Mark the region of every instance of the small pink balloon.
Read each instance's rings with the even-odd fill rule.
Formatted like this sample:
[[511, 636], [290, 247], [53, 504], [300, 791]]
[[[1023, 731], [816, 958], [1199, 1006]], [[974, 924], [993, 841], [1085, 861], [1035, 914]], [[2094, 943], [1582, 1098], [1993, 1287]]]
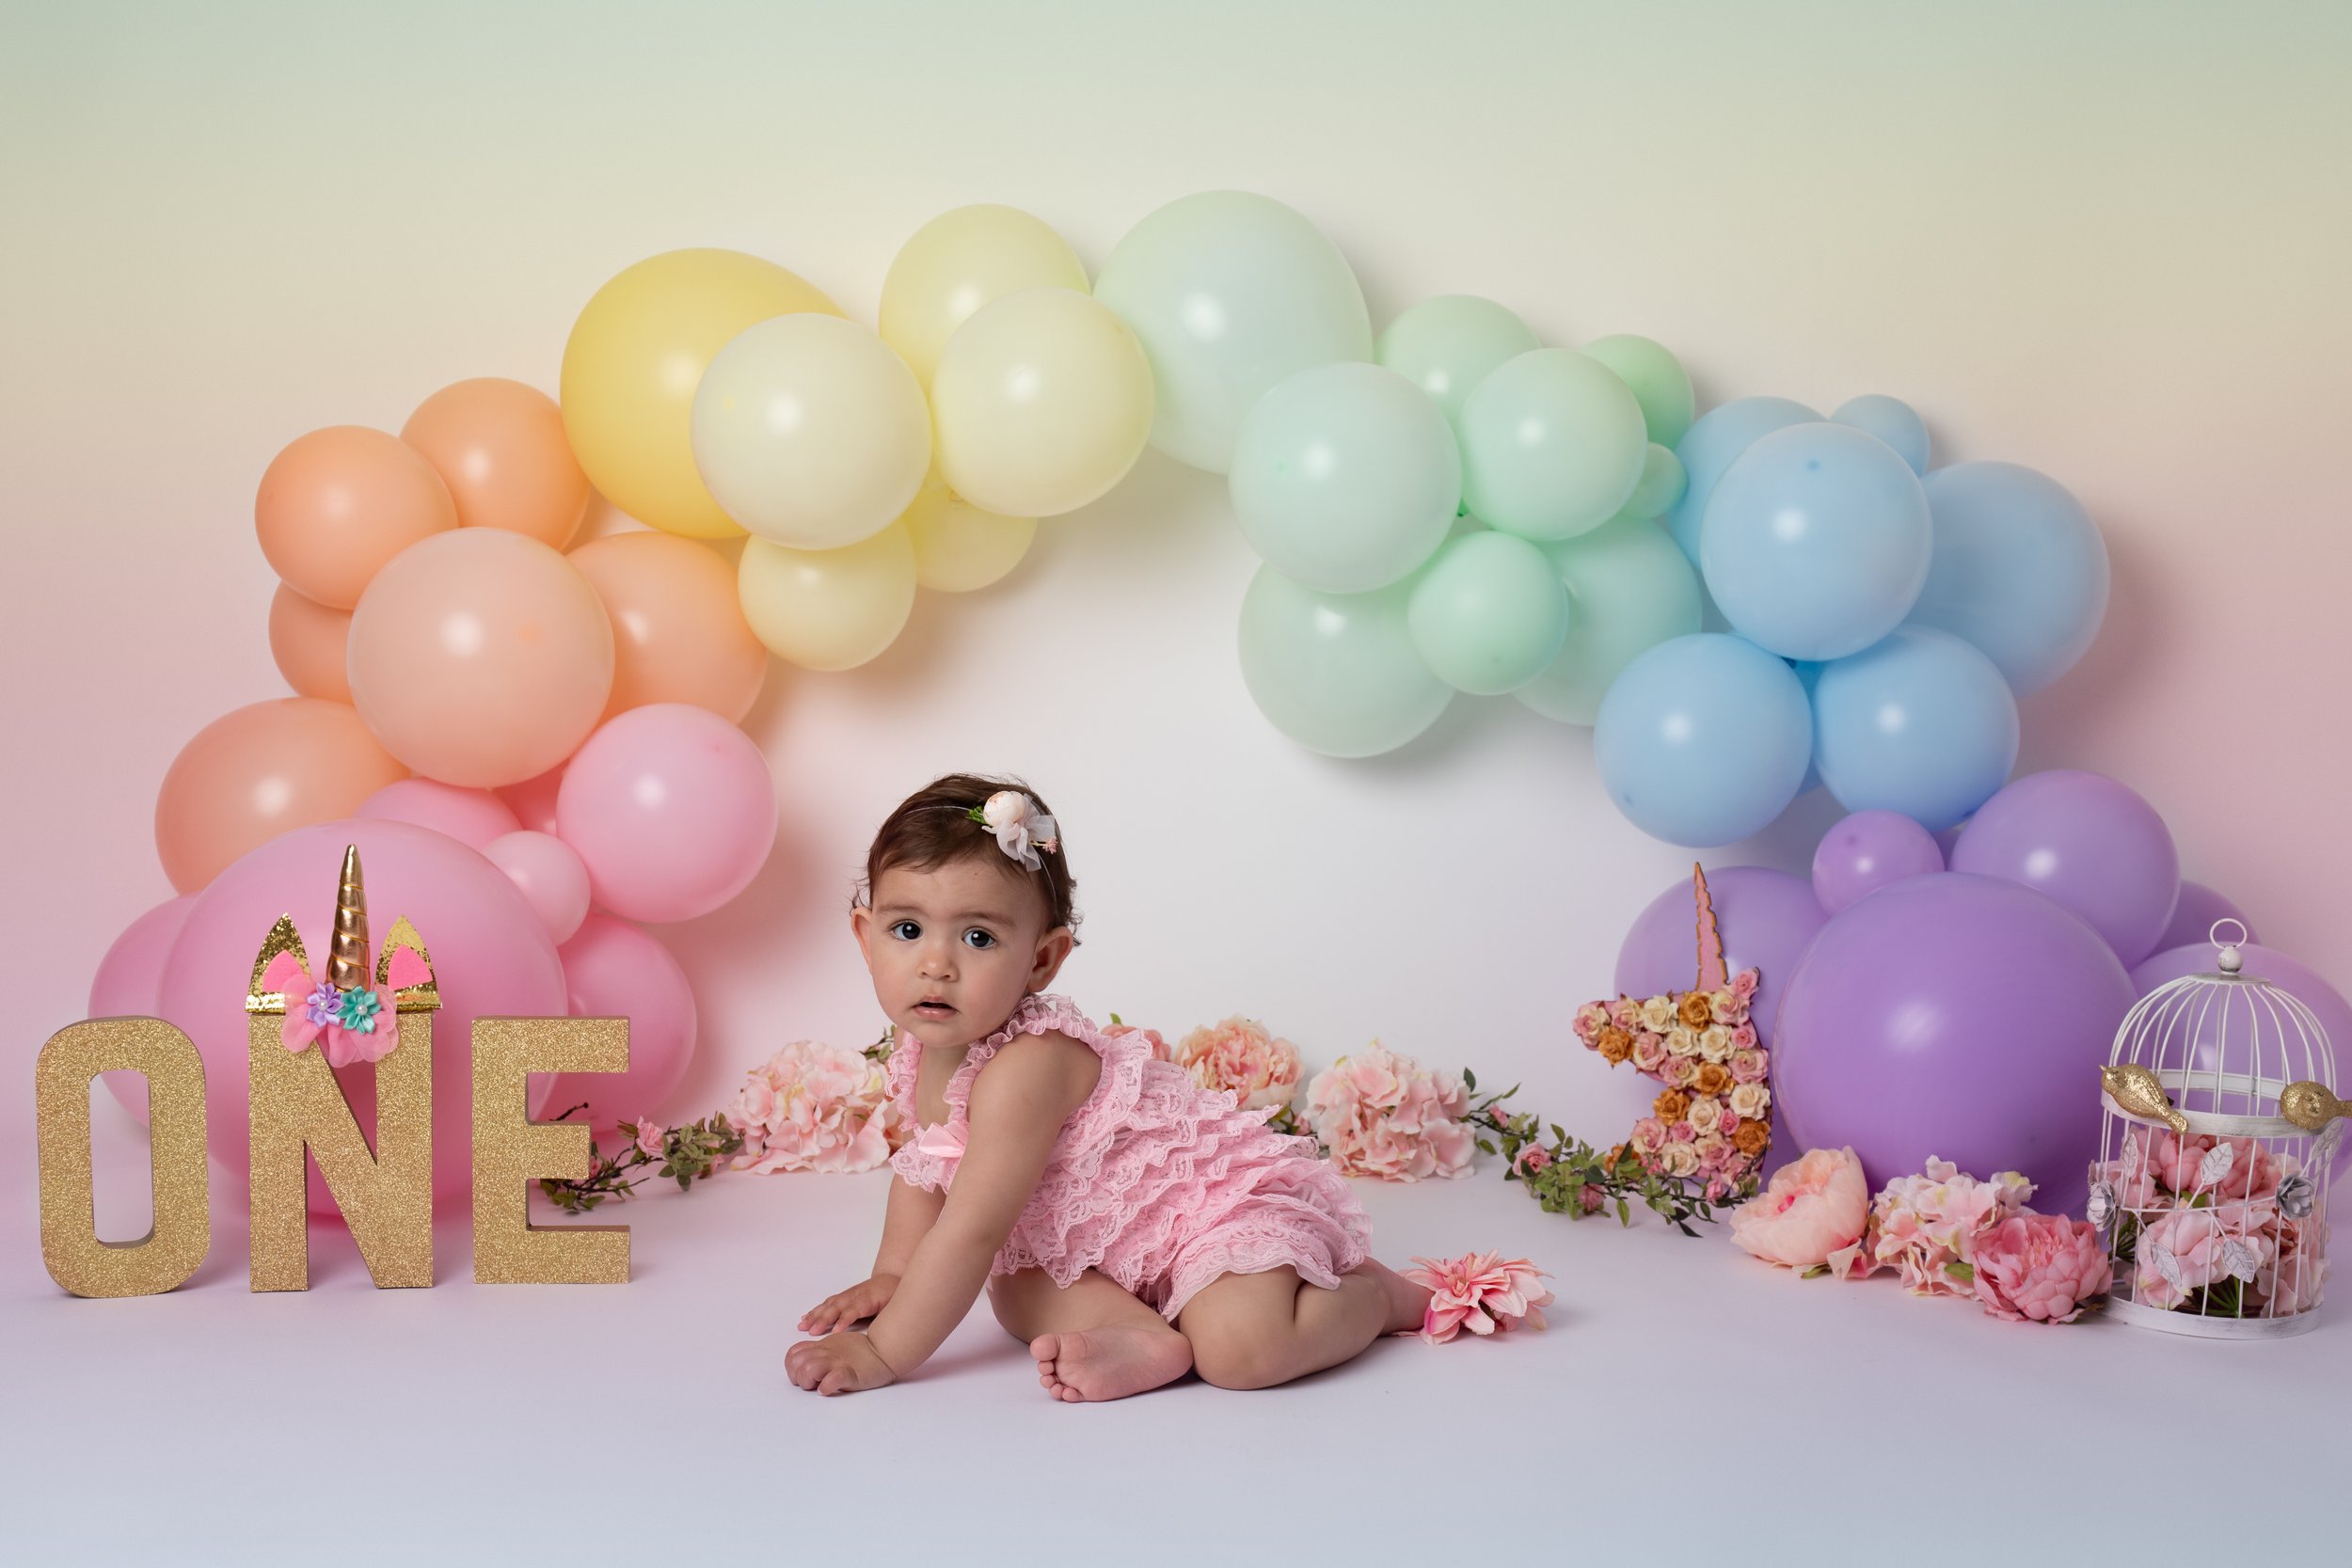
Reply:
[[[156, 1012], [190, 1035], [204, 1064], [210, 1148], [215, 1160], [242, 1187], [248, 1170], [247, 1030], [244, 1007], [256, 955], [278, 917], [290, 913], [305, 942], [314, 976], [326, 969], [344, 846], [359, 848], [373, 942], [379, 944], [398, 916], [408, 916], [428, 948], [443, 1006], [434, 1017], [433, 1190], [437, 1199], [460, 1198], [470, 1189], [471, 1029], [476, 1017], [564, 1017], [569, 1003], [556, 947], [523, 895], [480, 853], [439, 832], [385, 819], [355, 818], [306, 827], [273, 839], [230, 864], [198, 896], [163, 965]], [[361, 1130], [373, 1140], [373, 1068], [356, 1063], [338, 1071]], [[311, 1181], [310, 1212], [330, 1215], [338, 1211], [323, 1181]], [[526, 1096], [530, 1114], [536, 1117], [545, 1101]]]
[[501, 835], [485, 847], [484, 855], [508, 876], [536, 911], [552, 940], [560, 945], [573, 938], [589, 911], [590, 886], [588, 874], [579, 856], [557, 837], [538, 832], [519, 831]]
[[[87, 1018], [157, 1016], [157, 986], [165, 959], [198, 895], [188, 893], [147, 911], [118, 937], [102, 958], [90, 985]], [[100, 1074], [111, 1095], [143, 1123], [147, 1120], [146, 1078], [139, 1072], [121, 1070]]]
[[499, 789], [494, 793], [513, 811], [520, 829], [551, 834], [558, 832], [557, 801], [564, 767], [559, 766], [532, 779]]
[[356, 816], [405, 822], [443, 833], [479, 851], [493, 841], [520, 829], [516, 814], [499, 797], [486, 790], [468, 788], [421, 778], [410, 778], [378, 790], [358, 807]]
[[549, 1117], [586, 1101], [586, 1123], [601, 1131], [653, 1115], [675, 1088], [692, 1056], [698, 1019], [692, 991], [680, 966], [659, 940], [627, 922], [592, 912], [561, 952], [574, 1017], [626, 1017], [629, 1022], [629, 1069], [620, 1073], [555, 1075], [547, 1101]]
[[626, 711], [608, 721], [581, 746], [564, 772], [558, 801], [559, 835], [585, 863], [598, 907], [639, 922], [674, 922], [698, 917], [723, 906], [752, 881], [772, 847], [778, 816], [774, 786], [761, 752], [736, 725], [704, 708], [679, 704], [654, 704]]

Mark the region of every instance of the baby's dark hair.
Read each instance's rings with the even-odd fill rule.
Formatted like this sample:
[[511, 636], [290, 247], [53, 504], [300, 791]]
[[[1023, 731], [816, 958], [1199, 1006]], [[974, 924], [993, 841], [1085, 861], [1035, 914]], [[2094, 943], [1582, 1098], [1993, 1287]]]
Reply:
[[1074, 883], [1058, 831], [1054, 849], [1039, 849], [1041, 866], [1034, 872], [1005, 854], [992, 830], [969, 815], [1000, 789], [1025, 791], [1041, 814], [1054, 815], [1040, 795], [1020, 779], [956, 773], [940, 777], [898, 804], [883, 821], [869, 847], [865, 872], [852, 905], [867, 905], [882, 873], [895, 866], [924, 872], [963, 859], [986, 858], [1036, 885], [1048, 910], [1047, 928], [1070, 927], [1073, 942], [1080, 917], [1073, 903]]

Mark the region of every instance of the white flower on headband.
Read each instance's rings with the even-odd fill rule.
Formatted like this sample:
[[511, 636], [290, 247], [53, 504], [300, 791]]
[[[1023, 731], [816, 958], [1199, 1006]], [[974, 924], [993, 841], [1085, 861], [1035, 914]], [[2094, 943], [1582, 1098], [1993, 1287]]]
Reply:
[[1001, 850], [1031, 870], [1042, 868], [1039, 850], [1052, 852], [1057, 847], [1057, 825], [1054, 817], [1039, 809], [1037, 802], [1023, 790], [1000, 790], [991, 795], [983, 805], [972, 808], [967, 815], [994, 832]]

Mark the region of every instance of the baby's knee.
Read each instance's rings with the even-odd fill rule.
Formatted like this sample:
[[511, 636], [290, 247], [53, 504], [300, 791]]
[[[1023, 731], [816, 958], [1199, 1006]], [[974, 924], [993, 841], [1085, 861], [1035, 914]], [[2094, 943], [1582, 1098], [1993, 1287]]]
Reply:
[[1192, 1347], [1196, 1374], [1214, 1386], [1232, 1389], [1254, 1389], [1271, 1386], [1287, 1379], [1284, 1350], [1262, 1330], [1254, 1333], [1238, 1331], [1233, 1327], [1213, 1323], [1191, 1329], [1186, 1336]]

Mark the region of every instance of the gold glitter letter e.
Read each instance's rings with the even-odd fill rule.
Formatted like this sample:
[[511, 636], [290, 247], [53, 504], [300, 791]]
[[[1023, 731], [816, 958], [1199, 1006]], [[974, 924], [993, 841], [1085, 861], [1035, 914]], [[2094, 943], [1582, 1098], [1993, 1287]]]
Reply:
[[537, 1227], [529, 1222], [528, 1183], [538, 1177], [582, 1180], [591, 1173], [590, 1131], [585, 1125], [532, 1123], [527, 1117], [527, 1083], [530, 1072], [623, 1071], [628, 1066], [628, 1020], [491, 1018], [476, 1020], [472, 1028], [474, 1277], [477, 1283], [627, 1283], [628, 1276], [628, 1227], [620, 1225]]

